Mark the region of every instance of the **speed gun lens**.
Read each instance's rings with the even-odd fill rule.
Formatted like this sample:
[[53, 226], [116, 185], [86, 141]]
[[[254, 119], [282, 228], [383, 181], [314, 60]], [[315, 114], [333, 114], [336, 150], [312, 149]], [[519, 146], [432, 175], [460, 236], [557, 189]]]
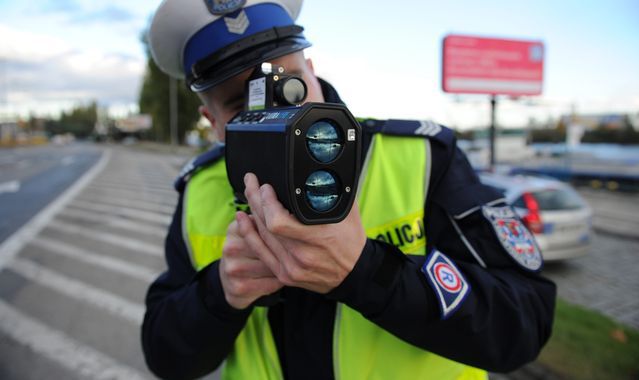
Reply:
[[322, 163], [328, 163], [334, 160], [340, 153], [344, 145], [344, 141], [343, 136], [341, 136], [340, 130], [329, 121], [322, 120], [315, 123], [310, 127], [307, 133], [306, 138], [307, 147], [313, 158]]
[[307, 179], [305, 183], [305, 195], [308, 203], [312, 209], [318, 212], [325, 212], [333, 208], [337, 203], [339, 199], [339, 185], [335, 177], [327, 171], [320, 170], [312, 173]]

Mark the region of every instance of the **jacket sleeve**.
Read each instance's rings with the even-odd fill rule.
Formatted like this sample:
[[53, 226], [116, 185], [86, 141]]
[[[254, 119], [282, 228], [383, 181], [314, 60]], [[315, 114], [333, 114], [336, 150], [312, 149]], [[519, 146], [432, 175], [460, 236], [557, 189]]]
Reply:
[[236, 338], [243, 327], [250, 313], [249, 309], [238, 311], [226, 303], [219, 277], [218, 260], [196, 273], [191, 264], [189, 255], [182, 237], [181, 219], [183, 198], [181, 195], [165, 243], [165, 253], [168, 270], [159, 276], [149, 288], [146, 299], [146, 312], [142, 328], [142, 340], [146, 363], [153, 373], [162, 378], [178, 378], [183, 379], [200, 377], [215, 370], [229, 353]]
[[[440, 177], [431, 179], [431, 190], [425, 209], [425, 225], [429, 252], [436, 250], [442, 253], [454, 263], [470, 290], [454, 311], [442, 318], [441, 300], [436, 288], [421, 270], [426, 260], [425, 256], [405, 255], [397, 248], [386, 243], [369, 239], [354, 269], [340, 286], [328, 295], [361, 312], [365, 317], [401, 339], [421, 348], [456, 361], [495, 372], [509, 372], [535, 359], [551, 333], [556, 289], [554, 284], [537, 274], [520, 267], [509, 255], [498, 239], [490, 223], [482, 215], [481, 206], [485, 204], [500, 205], [500, 195], [481, 184], [461, 151], [454, 149], [448, 167]], [[439, 156], [434, 155], [433, 165], [443, 165], [434, 159]], [[461, 214], [462, 218], [455, 220], [453, 216]]]

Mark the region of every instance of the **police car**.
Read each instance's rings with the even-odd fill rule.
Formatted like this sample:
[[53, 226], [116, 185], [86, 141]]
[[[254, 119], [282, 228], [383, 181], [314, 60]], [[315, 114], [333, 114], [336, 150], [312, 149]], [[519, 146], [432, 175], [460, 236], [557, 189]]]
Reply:
[[501, 192], [519, 215], [524, 223], [534, 235], [541, 250], [545, 261], [561, 260], [581, 256], [587, 254], [590, 248], [592, 230], [591, 226], [592, 212], [588, 204], [571, 186], [554, 179], [525, 176], [512, 176], [490, 173], [479, 173], [480, 180], [485, 184], [494, 188]]

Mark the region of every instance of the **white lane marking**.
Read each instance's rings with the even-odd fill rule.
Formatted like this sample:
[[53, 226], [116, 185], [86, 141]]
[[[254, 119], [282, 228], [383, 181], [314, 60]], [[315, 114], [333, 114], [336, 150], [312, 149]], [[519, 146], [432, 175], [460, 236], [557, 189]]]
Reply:
[[119, 189], [115, 190], [111, 189], [105, 189], [92, 187], [88, 193], [97, 196], [110, 197], [108, 198], [115, 197], [124, 198], [132, 200], [140, 200], [150, 204], [169, 205], [173, 206], [177, 204], [177, 195], [169, 197], [155, 194], [150, 194], [134, 190], [123, 190]]
[[42, 248], [48, 252], [63, 256], [105, 269], [134, 278], [146, 283], [150, 283], [158, 276], [158, 272], [146, 267], [110, 257], [110, 256], [101, 255], [84, 250], [57, 240], [42, 236], [39, 236], [29, 244]]
[[93, 184], [96, 186], [100, 186], [130, 189], [148, 189], [163, 190], [171, 193], [177, 196], [177, 193], [173, 186], [173, 179], [168, 181], [164, 181], [161, 183], [155, 182], [151, 180], [141, 180], [137, 178], [128, 178], [122, 177], [117, 180], [113, 179], [113, 180], [106, 179], [102, 176]]
[[157, 223], [163, 226], [168, 226], [171, 220], [171, 216], [145, 211], [135, 210], [123, 207], [100, 205], [88, 202], [76, 200], [69, 207], [79, 208], [85, 210], [106, 213], [113, 215], [122, 215], [134, 219]]
[[67, 166], [72, 164], [75, 163], [76, 160], [74, 156], [67, 156], [63, 158], [62, 157], [61, 163], [63, 166]]
[[121, 217], [85, 211], [78, 209], [67, 208], [58, 215], [63, 216], [67, 216], [80, 219], [87, 222], [100, 223], [103, 225], [128, 231], [132, 231], [154, 236], [161, 239], [165, 238], [167, 234], [167, 229], [162, 227], [158, 227], [144, 223], [132, 221]]
[[171, 188], [163, 189], [156, 188], [145, 186], [137, 186], [133, 184], [128, 183], [119, 185], [109, 184], [105, 184], [98, 182], [91, 184], [91, 188], [98, 189], [123, 190], [127, 190], [145, 193], [154, 193], [158, 195], [165, 195], [171, 197], [171, 196], [175, 197], [177, 194], [175, 190]]
[[14, 181], [3, 182], [5, 183], [0, 183], [0, 194], [5, 193], [13, 193], [18, 192], [21, 186], [20, 182], [16, 180], [12, 180]]
[[106, 355], [90, 347], [77, 342], [62, 332], [49, 327], [12, 307], [0, 299], [0, 330], [5, 334], [20, 344], [56, 363], [70, 371], [78, 374], [81, 378], [101, 380], [114, 379], [147, 379], [148, 377], [134, 369], [121, 363]]
[[89, 304], [113, 315], [124, 319], [134, 324], [138, 325], [142, 322], [144, 314], [144, 310], [143, 306], [101, 289], [95, 287], [86, 283], [65, 276], [29, 260], [20, 258], [14, 258], [6, 267], [29, 280], [64, 295]]
[[130, 170], [125, 173], [121, 171], [114, 171], [106, 173], [105, 174], [104, 178], [108, 180], [113, 180], [118, 181], [124, 173], [127, 178], [142, 179], [146, 179], [158, 182], [164, 182], [169, 183], [174, 180], [177, 175], [177, 171], [169, 173], [162, 171], [161, 173], [157, 169], [155, 174], [149, 174], [148, 171], [144, 173], [140, 173], [141, 169], [142, 168], [138, 168], [138, 171]]
[[58, 212], [62, 209], [101, 172], [107, 164], [111, 155], [111, 150], [106, 150], [97, 164], [89, 170], [57, 198], [36, 215], [16, 232], [4, 241], [0, 246], [0, 269], [4, 267], [11, 259], [17, 255], [19, 251], [41, 231]]
[[156, 203], [172, 206], [174, 206], [178, 198], [178, 193], [171, 194], [170, 196], [157, 194], [145, 193], [141, 188], [135, 189], [109, 189], [97, 186], [91, 186], [91, 194], [98, 194], [104, 196], [131, 199], [140, 199], [147, 202]]
[[158, 204], [148, 203], [143, 200], [134, 200], [125, 198], [97, 196], [85, 193], [76, 200], [89, 202], [94, 204], [98, 204], [112, 206], [119, 206], [144, 211], [148, 211], [166, 215], [172, 215], [174, 211], [174, 207]]
[[110, 244], [119, 246], [132, 251], [146, 254], [152, 256], [159, 257], [163, 255], [163, 247], [160, 245], [151, 244], [136, 239], [130, 238], [115, 234], [100, 231], [93, 228], [89, 228], [56, 220], [55, 223], [51, 223], [47, 228], [69, 234], [78, 235]]

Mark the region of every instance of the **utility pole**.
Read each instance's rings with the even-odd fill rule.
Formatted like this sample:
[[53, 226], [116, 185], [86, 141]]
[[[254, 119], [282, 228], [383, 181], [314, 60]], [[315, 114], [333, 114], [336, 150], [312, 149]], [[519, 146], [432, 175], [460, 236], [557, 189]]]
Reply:
[[489, 133], [490, 145], [490, 171], [494, 170], [496, 158], [495, 155], [496, 133], [496, 95], [492, 94], [491, 97], [491, 121]]
[[6, 73], [6, 60], [4, 57], [0, 57], [0, 122], [6, 117], [5, 112], [8, 112], [8, 106], [7, 95], [8, 89]]
[[171, 145], [175, 148], [178, 144], [178, 108], [177, 85], [177, 79], [169, 76], [169, 111], [170, 133]]

